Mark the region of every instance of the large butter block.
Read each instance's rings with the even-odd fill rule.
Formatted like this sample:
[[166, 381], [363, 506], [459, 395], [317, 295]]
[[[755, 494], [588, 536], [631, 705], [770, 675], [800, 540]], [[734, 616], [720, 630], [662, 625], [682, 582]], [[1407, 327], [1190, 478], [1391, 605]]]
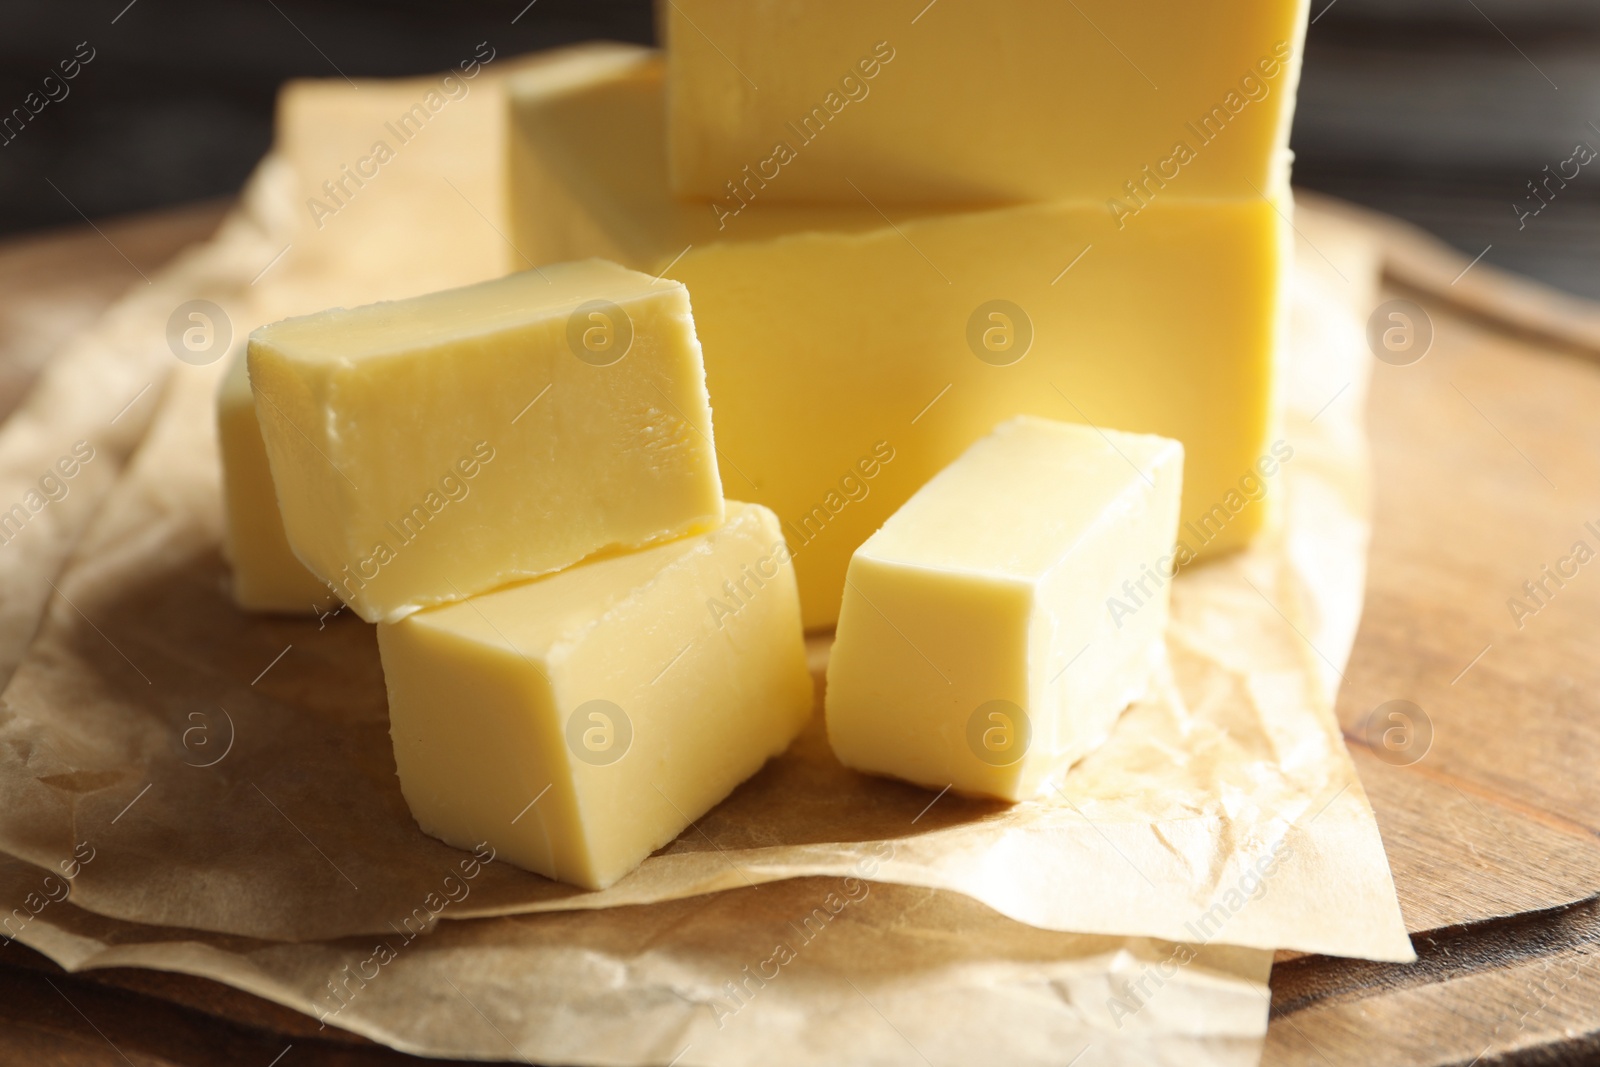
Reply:
[[608, 886], [667, 843], [789, 744], [810, 717], [813, 702], [792, 568], [775, 516], [762, 507], [729, 502], [727, 523], [707, 533], [637, 552], [590, 562], [547, 577], [418, 614], [378, 628], [398, 774], [406, 800], [423, 831], [463, 848], [488, 841], [500, 855], [529, 870], [590, 889]]
[[1176, 437], [1188, 452], [1183, 516], [1195, 524], [1190, 546], [1202, 555], [1245, 544], [1267, 512], [1253, 468], [1267, 449], [1274, 421], [1273, 382], [1290, 250], [1284, 205], [1258, 198], [1200, 203], [1158, 199], [1120, 229], [1099, 203], [1061, 202], [987, 210], [911, 212], [867, 206], [811, 208], [755, 202], [721, 231], [704, 207], [678, 202], [665, 192], [661, 67], [649, 52], [618, 50], [554, 61], [516, 82], [511, 174], [516, 245], [538, 260], [596, 253], [688, 284], [704, 349], [725, 493], [768, 505], [779, 515], [793, 548], [807, 627], [834, 623], [850, 553], [922, 484], [1005, 417], [1022, 413]]
[[990, 203], [1074, 197], [1135, 206], [1143, 198], [1249, 197], [1287, 183], [1288, 140], [1307, 16], [1307, 0], [983, 0], [890, 0], [863, 4], [857, 0], [663, 0], [658, 9], [668, 54], [669, 149], [673, 189], [731, 212], [751, 198], [792, 202], [856, 202], [861, 191], [883, 203]]
[[297, 556], [368, 622], [386, 619], [565, 567], [601, 550], [634, 547], [707, 528], [723, 516], [700, 349], [685, 287], [596, 260], [552, 266], [429, 296], [284, 320], [251, 334], [249, 371], [288, 539]]
[[217, 395], [217, 421], [223, 480], [224, 520], [224, 552], [232, 567], [232, 591], [237, 604], [249, 610], [311, 614], [330, 601], [329, 589], [301, 564], [289, 547], [275, 493], [247, 371], [243, 346], [232, 355]]
[[1171, 578], [1184, 550], [1175, 547], [1184, 450], [1176, 441], [1024, 417], [1003, 423], [922, 488], [854, 553], [828, 670], [825, 714], [830, 744], [844, 765], [929, 786], [1018, 801], [1038, 794], [1047, 779], [1102, 743], [1123, 708], [1145, 692], [1162, 651]]

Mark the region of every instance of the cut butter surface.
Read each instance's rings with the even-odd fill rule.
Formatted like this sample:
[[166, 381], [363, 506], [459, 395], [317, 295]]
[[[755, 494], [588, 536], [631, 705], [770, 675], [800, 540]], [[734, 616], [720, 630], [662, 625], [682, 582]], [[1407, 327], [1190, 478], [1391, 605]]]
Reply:
[[1139, 197], [1250, 197], [1286, 182], [1287, 147], [1307, 18], [1307, 0], [1075, 0], [952, 0], [934, 5], [925, 0], [674, 0], [658, 4], [668, 58], [669, 153], [673, 190], [735, 210], [743, 200], [858, 203], [861, 192], [883, 203], [970, 203], [1079, 197], [1136, 204]]
[[296, 559], [286, 538], [247, 372], [243, 346], [229, 357], [231, 361], [218, 391], [217, 420], [222, 471], [225, 527], [224, 552], [232, 568], [232, 590], [236, 603], [248, 610], [311, 614], [329, 602], [329, 590]]
[[640, 551], [589, 562], [550, 576], [421, 613], [378, 628], [401, 791], [423, 831], [468, 849], [486, 840], [513, 864], [591, 890], [611, 884], [671, 840], [788, 745], [811, 716], [813, 702], [793, 572], [776, 518], [764, 507], [728, 502], [727, 523], [708, 532]]
[[552, 266], [429, 296], [284, 320], [250, 335], [249, 373], [289, 543], [298, 557], [366, 621], [380, 621], [565, 567], [602, 550], [634, 547], [702, 530], [722, 520], [723, 510], [702, 361], [685, 287], [591, 259]]
[[830, 744], [844, 765], [937, 788], [1019, 801], [1037, 795], [1051, 776], [1087, 754], [1107, 737], [1121, 711], [1145, 692], [1162, 652], [1171, 576], [1183, 550], [1174, 548], [1185, 451], [1173, 440], [1023, 417], [1004, 422], [923, 487], [854, 553], [827, 676], [826, 721]]
[[1189, 545], [1202, 556], [1244, 544], [1261, 525], [1268, 505], [1239, 491], [1269, 447], [1274, 419], [1274, 370], [1286, 298], [1290, 205], [1261, 198], [1198, 202], [1160, 196], [1120, 227], [1101, 201], [1065, 201], [985, 210], [912, 210], [867, 204], [804, 208], [757, 200], [735, 217], [719, 220], [705, 205], [676, 201], [666, 192], [661, 65], [651, 52], [620, 49], [571, 55], [513, 79], [512, 202], [516, 246], [538, 260], [600, 254], [688, 285], [704, 350], [725, 493], [772, 507], [793, 546], [806, 625], [825, 628], [835, 621], [851, 552], [921, 485], [1005, 417], [1022, 413], [1173, 437], [1187, 449], [1184, 517], [1195, 525]]

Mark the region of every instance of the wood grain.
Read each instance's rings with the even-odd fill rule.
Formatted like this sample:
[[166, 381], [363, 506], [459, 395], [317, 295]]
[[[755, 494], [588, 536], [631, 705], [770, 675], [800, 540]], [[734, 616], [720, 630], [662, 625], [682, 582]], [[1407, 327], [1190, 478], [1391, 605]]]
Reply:
[[[1594, 638], [1600, 595], [1600, 308], [1477, 266], [1401, 223], [1307, 196], [1301, 202], [1374, 230], [1385, 248], [1386, 285], [1378, 300], [1409, 298], [1424, 308], [1435, 334], [1432, 349], [1411, 367], [1376, 364], [1368, 411], [1374, 463], [1375, 517], [1365, 612], [1338, 705], [1339, 719], [1378, 817], [1405, 917], [1420, 958], [1414, 966], [1396, 967], [1314, 957], [1280, 961], [1273, 973], [1273, 1010], [1265, 1064], [1531, 1064], [1593, 1061], [1600, 1056], [1600, 657]], [[1393, 698], [1414, 701], [1432, 725], [1433, 743], [1422, 759], [1404, 767], [1368, 739], [1367, 716]], [[1527, 597], [1523, 585], [1568, 554], [1580, 538], [1596, 551], [1596, 564], [1551, 589], [1534, 615], [1513, 616], [1507, 601]]]
[[[1284, 958], [1275, 969], [1273, 1013], [1265, 1060], [1269, 1064], [1462, 1064], [1576, 1062], [1600, 1056], [1600, 784], [1600, 658], [1593, 632], [1600, 610], [1600, 558], [1582, 568], [1518, 629], [1505, 602], [1584, 537], [1600, 552], [1600, 483], [1600, 314], [1594, 307], [1476, 266], [1402, 225], [1307, 195], [1301, 203], [1379, 234], [1390, 276], [1381, 299], [1410, 298], [1425, 308], [1436, 335], [1428, 356], [1410, 367], [1376, 366], [1369, 411], [1375, 470], [1375, 526], [1364, 620], [1341, 694], [1338, 713], [1379, 820], [1419, 962], [1406, 968], [1316, 957]], [[282, 1065], [426, 1063], [333, 1031], [257, 998], [199, 979], [134, 970], [70, 976], [18, 944], [0, 956], [0, 1062], [193, 1065], [223, 1062], [269, 1064], [291, 1044]], [[44, 357], [137, 277], [104, 238], [89, 228], [0, 246], [0, 412], [6, 411]], [[217, 204], [129, 222], [106, 234], [144, 270], [216, 225]], [[1406, 767], [1366, 741], [1365, 721], [1372, 708], [1399, 697], [1421, 705], [1435, 733], [1427, 756]]]
[[1362, 1064], [1379, 1065], [1592, 1063], [1600, 1058], [1600, 900], [1486, 923], [1448, 928], [1415, 937], [1418, 962], [1404, 966], [1308, 957], [1276, 965], [1273, 977], [1273, 1016], [1263, 1060], [1264, 1065]]
[[[1376, 366], [1370, 413], [1376, 500], [1366, 611], [1338, 711], [1379, 815], [1409, 929], [1429, 929], [1570, 903], [1600, 892], [1600, 666], [1593, 625], [1600, 616], [1600, 561], [1563, 580], [1543, 576], [1581, 542], [1600, 558], [1600, 368], [1590, 361], [1494, 330], [1485, 320], [1420, 291], [1413, 294], [1434, 322], [1433, 351], [1411, 367]], [[1433, 747], [1423, 759], [1407, 768], [1376, 759], [1363, 740], [1363, 720], [1374, 707], [1396, 697], [1415, 701], [1433, 722]], [[1534, 601], [1525, 590], [1525, 582], [1542, 581], [1548, 591]], [[1538, 611], [1512, 613], [1513, 602]]]

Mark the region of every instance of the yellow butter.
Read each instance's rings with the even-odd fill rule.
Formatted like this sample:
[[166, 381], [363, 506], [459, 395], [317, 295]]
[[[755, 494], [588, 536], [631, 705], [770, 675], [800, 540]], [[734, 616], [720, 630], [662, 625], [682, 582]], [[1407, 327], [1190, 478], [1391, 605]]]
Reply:
[[224, 520], [224, 552], [232, 568], [232, 593], [240, 607], [256, 611], [312, 613], [330, 601], [329, 589], [301, 564], [289, 547], [278, 507], [246, 366], [243, 346], [233, 354], [217, 396], [217, 421], [223, 481]]
[[1019, 800], [1037, 795], [1049, 777], [1100, 745], [1123, 709], [1147, 690], [1166, 626], [1184, 456], [1177, 441], [1023, 417], [1003, 423], [917, 492], [853, 557], [827, 676], [826, 719], [830, 744], [844, 765], [941, 789]]
[[793, 573], [775, 516], [762, 507], [729, 502], [726, 524], [694, 537], [573, 567], [554, 575], [418, 614], [378, 627], [398, 773], [406, 800], [423, 831], [466, 849], [484, 841], [516, 865], [587, 889], [608, 886], [671, 840], [790, 743], [810, 716], [813, 702]]
[[516, 246], [537, 260], [599, 254], [688, 284], [704, 349], [725, 493], [768, 505], [779, 515], [793, 548], [807, 627], [834, 623], [850, 554], [915, 490], [1003, 418], [1022, 413], [1176, 437], [1188, 451], [1184, 514], [1194, 525], [1190, 546], [1202, 555], [1244, 544], [1261, 525], [1267, 507], [1238, 488], [1266, 452], [1273, 423], [1273, 380], [1290, 251], [1284, 205], [1257, 198], [1209, 202], [1159, 200], [1120, 227], [1100, 203], [1080, 201], [944, 212], [755, 204], [721, 224], [705, 205], [676, 201], [666, 193], [661, 66], [648, 51], [577, 54], [513, 79], [512, 205]]
[[1133, 206], [1143, 197], [1248, 197], [1286, 185], [1288, 140], [1307, 14], [1306, 0], [1251, 0], [1247, 3], [997, 0], [753, 3], [748, 0], [674, 0], [658, 5], [667, 49], [670, 174], [675, 192], [735, 209], [746, 200], [856, 204], [863, 193], [883, 203], [988, 203], [1078, 197]]
[[392, 620], [419, 609], [555, 570], [603, 550], [634, 547], [704, 529], [723, 517], [701, 356], [685, 288], [598, 260], [552, 266], [429, 296], [284, 320], [251, 334], [249, 372], [289, 542], [301, 560], [367, 621]]

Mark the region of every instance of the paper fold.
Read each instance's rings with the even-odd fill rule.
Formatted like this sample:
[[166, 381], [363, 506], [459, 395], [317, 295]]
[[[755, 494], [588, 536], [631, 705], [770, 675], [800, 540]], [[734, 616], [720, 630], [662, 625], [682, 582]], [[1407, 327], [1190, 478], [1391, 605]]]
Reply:
[[[645, 907], [453, 923], [407, 940], [404, 932], [325, 943], [285, 944], [129, 924], [96, 916], [65, 902], [47, 905], [17, 936], [70, 969], [149, 967], [215, 979], [406, 1052], [423, 1055], [580, 1064], [671, 1064], [688, 1067], [775, 1063], [804, 1067], [851, 1063], [915, 1065], [998, 1062], [1055, 1067], [1062, 1063], [1242, 1067], [1258, 1063], [1268, 1013], [1270, 952], [1217, 947], [1195, 950], [1154, 941], [1046, 933], [1016, 924], [959, 895], [836, 879], [803, 879]], [[0, 898], [19, 899], [42, 888], [41, 871], [0, 860]]]

